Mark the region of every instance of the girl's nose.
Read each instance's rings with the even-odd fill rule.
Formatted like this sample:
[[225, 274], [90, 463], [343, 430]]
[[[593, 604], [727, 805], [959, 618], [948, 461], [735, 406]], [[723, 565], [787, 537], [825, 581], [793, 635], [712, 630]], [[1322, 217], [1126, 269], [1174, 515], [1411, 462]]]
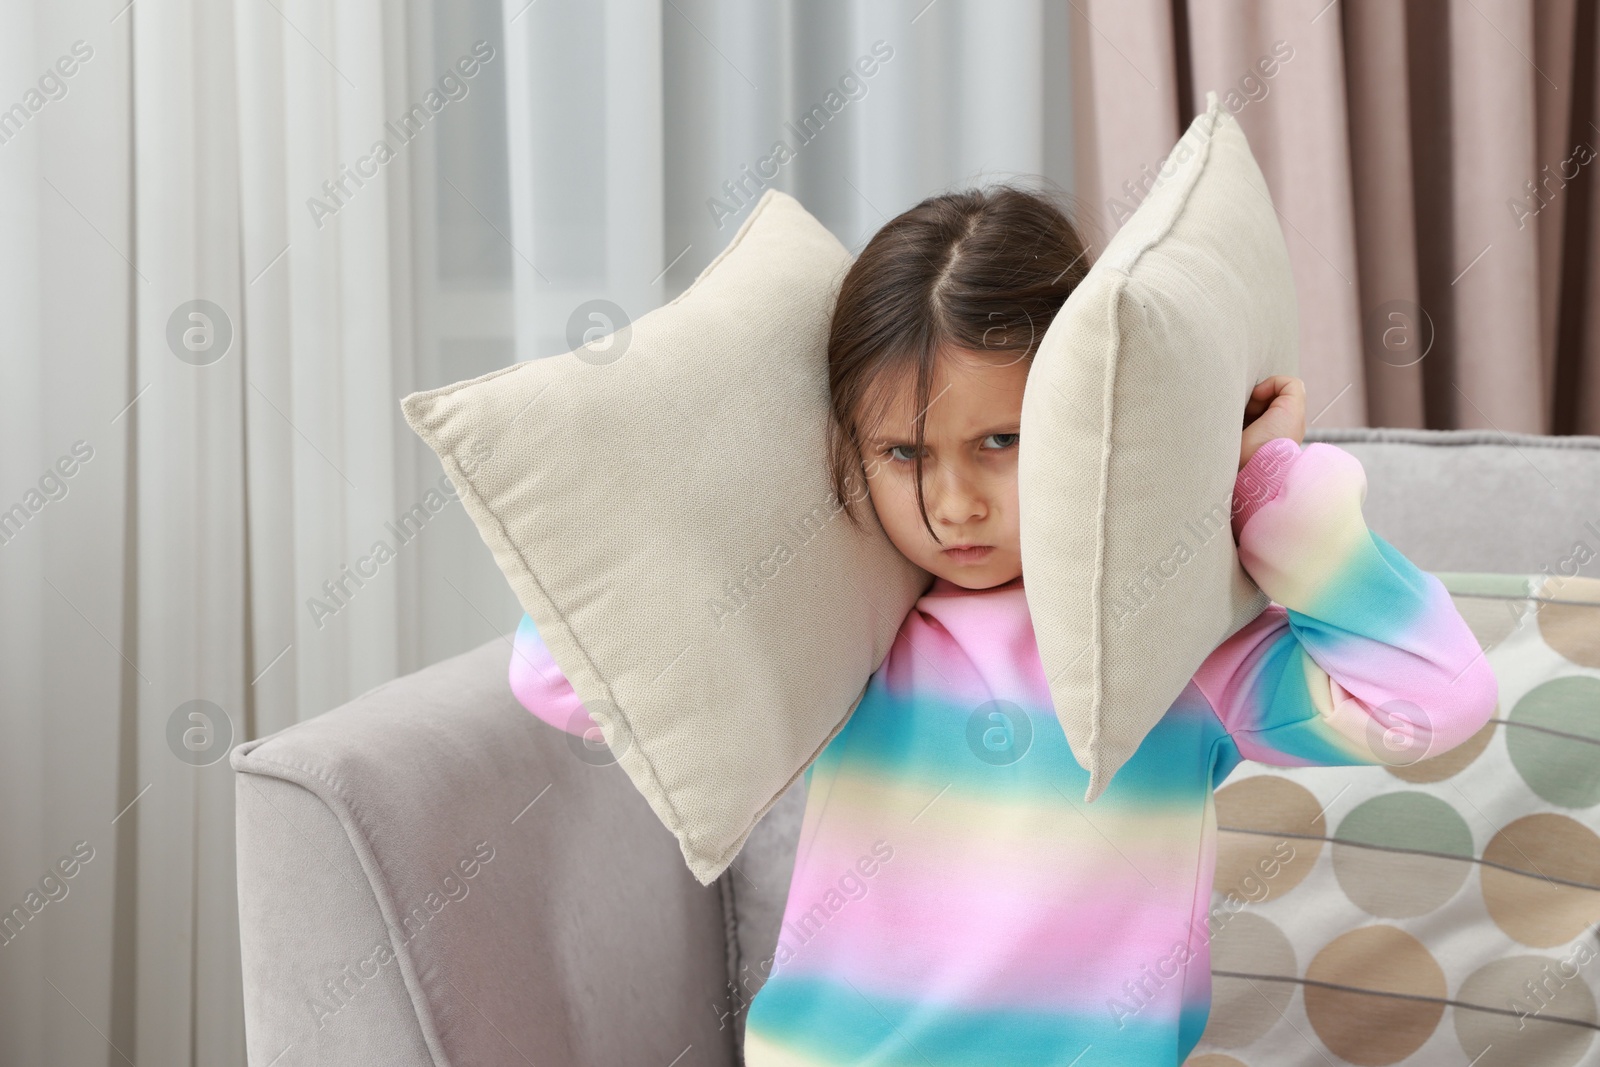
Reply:
[[982, 519], [986, 514], [986, 505], [974, 482], [964, 476], [953, 466], [941, 463], [936, 471], [930, 471], [929, 484], [924, 492], [928, 498], [930, 517], [938, 524], [958, 528]]

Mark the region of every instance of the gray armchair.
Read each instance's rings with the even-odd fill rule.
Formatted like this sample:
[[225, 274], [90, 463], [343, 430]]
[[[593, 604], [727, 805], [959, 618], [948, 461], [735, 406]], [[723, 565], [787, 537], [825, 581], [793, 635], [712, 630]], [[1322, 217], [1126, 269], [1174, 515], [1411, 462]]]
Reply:
[[[508, 689], [509, 640], [497, 640], [362, 695], [338, 709], [235, 749], [239, 902], [249, 1063], [258, 1067], [315, 1064], [449, 1065], [532, 1064], [542, 1067], [726, 1067], [737, 1063], [744, 1008], [758, 986], [753, 963], [772, 955], [804, 800], [800, 782], [775, 806], [716, 885], [701, 887], [688, 872], [676, 844], [617, 765], [594, 766], [573, 754], [570, 737], [529, 715]], [[1329, 430], [1307, 436], [1344, 447], [1362, 459], [1370, 483], [1364, 509], [1370, 525], [1425, 570], [1538, 572], [1569, 555], [1575, 540], [1595, 540], [1600, 522], [1600, 438], [1540, 437], [1469, 431]]]

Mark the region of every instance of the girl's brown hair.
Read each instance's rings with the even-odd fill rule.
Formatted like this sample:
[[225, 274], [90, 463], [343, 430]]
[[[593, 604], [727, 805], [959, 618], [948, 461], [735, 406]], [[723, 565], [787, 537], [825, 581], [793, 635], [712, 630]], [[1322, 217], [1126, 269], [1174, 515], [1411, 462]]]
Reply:
[[867, 242], [842, 280], [831, 323], [828, 347], [831, 414], [827, 445], [834, 499], [857, 529], [863, 525], [853, 506], [866, 494], [863, 442], [876, 431], [900, 382], [915, 369], [915, 484], [919, 510], [931, 536], [939, 542], [926, 513], [922, 484], [925, 423], [935, 367], [947, 348], [1003, 353], [1031, 361], [1054, 316], [1091, 266], [1086, 244], [1054, 194], [1003, 184], [930, 196], [887, 223]]

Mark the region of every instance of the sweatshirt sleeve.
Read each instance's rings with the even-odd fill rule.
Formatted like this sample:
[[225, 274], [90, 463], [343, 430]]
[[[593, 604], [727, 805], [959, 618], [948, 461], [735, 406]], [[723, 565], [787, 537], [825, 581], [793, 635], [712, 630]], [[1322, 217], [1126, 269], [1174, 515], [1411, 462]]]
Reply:
[[591, 736], [599, 738], [598, 727], [557, 665], [539, 634], [530, 616], [524, 614], [514, 637], [509, 676], [511, 690], [518, 701], [538, 718], [570, 734], [583, 736], [593, 729], [597, 732]]
[[1277, 438], [1260, 447], [1236, 477], [1233, 526], [1241, 564], [1271, 602], [1263, 613], [1214, 649], [1193, 678], [1227, 733], [1220, 741], [1223, 776], [1240, 758], [1284, 766], [1370, 764], [1408, 765], [1460, 745], [1490, 720], [1498, 699], [1497, 681], [1477, 641], [1437, 577], [1421, 570], [1366, 525], [1361, 510], [1368, 483], [1358, 458], [1330, 443], [1314, 442], [1302, 449], [1291, 438]]

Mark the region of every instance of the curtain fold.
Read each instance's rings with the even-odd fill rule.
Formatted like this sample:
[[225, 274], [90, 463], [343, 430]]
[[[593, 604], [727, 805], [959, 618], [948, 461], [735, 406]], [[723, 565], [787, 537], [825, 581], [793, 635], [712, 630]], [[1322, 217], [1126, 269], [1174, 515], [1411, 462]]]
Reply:
[[[1409, 85], [1407, 70], [1407, 23], [1404, 7], [1376, 0], [1347, 0], [1348, 13], [1343, 24], [1356, 261], [1362, 307], [1374, 309], [1360, 318], [1361, 340], [1357, 350], [1369, 425], [1416, 426], [1423, 407], [1422, 349], [1428, 344], [1418, 336], [1429, 329], [1419, 314], [1418, 252], [1414, 240], [1390, 241], [1390, 235], [1416, 233]], [[1366, 379], [1375, 372], [1385, 383], [1377, 388], [1366, 388]], [[1368, 353], [1377, 358], [1375, 367], [1367, 367]]]
[[81, 1019], [92, 1018], [131, 1051], [132, 1029], [108, 1027], [113, 998], [109, 964], [133, 922], [116, 890], [138, 875], [122, 846], [133, 838], [133, 820], [111, 821], [123, 804], [117, 773], [136, 738], [133, 708], [149, 680], [133, 668], [138, 653], [122, 635], [133, 603], [122, 581], [131, 547], [124, 535], [135, 500], [128, 468], [134, 286], [128, 99], [131, 63], [119, 26], [44, 4], [7, 9], [7, 31], [0, 34], [0, 63], [8, 73], [0, 130], [0, 390], [6, 417], [0, 420], [0, 662], [0, 720], [6, 735], [0, 802], [9, 818], [0, 821], [0, 907], [5, 923], [0, 951], [0, 1061], [19, 1063], [64, 1062], [100, 1062], [111, 1050]]

